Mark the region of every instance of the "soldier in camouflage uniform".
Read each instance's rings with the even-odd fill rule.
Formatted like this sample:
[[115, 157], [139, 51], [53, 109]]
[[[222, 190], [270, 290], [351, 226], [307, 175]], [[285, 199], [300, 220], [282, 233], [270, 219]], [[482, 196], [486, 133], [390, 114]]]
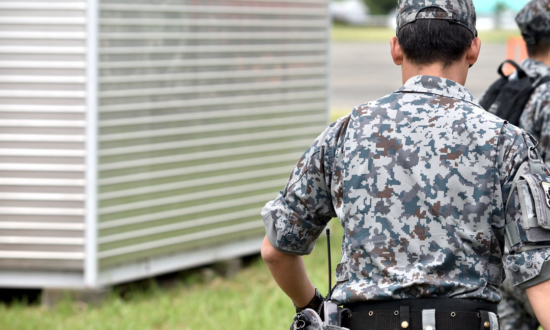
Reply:
[[[513, 283], [526, 288], [538, 314], [550, 300], [550, 272], [542, 271], [543, 266], [550, 265], [550, 247], [525, 248], [515, 247], [513, 255], [505, 256], [503, 252], [506, 228], [518, 224], [523, 212], [514, 179], [532, 172], [543, 175], [541, 158], [534, 151], [534, 143], [523, 131], [484, 111], [464, 86], [469, 66], [476, 62], [481, 46], [475, 27], [475, 10], [471, 0], [400, 0], [398, 4], [398, 37], [391, 40], [392, 56], [396, 64], [402, 65], [404, 85], [394, 93], [360, 106], [328, 127], [313, 143], [296, 165], [286, 186], [275, 200], [267, 203], [262, 212], [267, 234], [262, 247], [262, 255], [277, 283], [301, 310], [308, 307], [318, 310], [319, 293], [308, 278], [301, 256], [309, 254], [328, 222], [336, 216], [344, 228], [341, 262], [336, 269], [337, 283], [330, 298], [332, 302], [350, 309], [353, 313], [341, 324], [352, 330], [367, 329], [378, 330], [402, 328], [434, 330], [438, 327], [445, 330], [500, 329], [496, 316], [496, 305], [501, 299], [499, 288], [503, 279], [503, 267], [513, 269]], [[543, 320], [550, 329], [550, 317]]]
[[[521, 65], [525, 72], [531, 76], [545, 77], [550, 75], [550, 0], [535, 0], [528, 3], [517, 16], [516, 20], [528, 47], [529, 58], [523, 61]], [[545, 83], [538, 87], [531, 96], [529, 101], [526, 105], [520, 120], [520, 127], [533, 135], [540, 143], [538, 148], [547, 165], [550, 165], [550, 83]], [[525, 291], [514, 286], [508, 273], [507, 280], [503, 283], [502, 290], [503, 300], [499, 305], [498, 310], [503, 330], [538, 330], [538, 322], [528, 300]]]
[[[528, 75], [544, 77], [550, 76], [550, 0], [533, 0], [527, 4], [517, 16], [516, 21], [521, 31], [528, 48], [529, 58], [522, 62], [521, 66]], [[535, 90], [526, 106], [520, 119], [520, 127], [527, 131], [540, 141], [539, 150], [547, 164], [550, 165], [550, 83], [545, 83]]]

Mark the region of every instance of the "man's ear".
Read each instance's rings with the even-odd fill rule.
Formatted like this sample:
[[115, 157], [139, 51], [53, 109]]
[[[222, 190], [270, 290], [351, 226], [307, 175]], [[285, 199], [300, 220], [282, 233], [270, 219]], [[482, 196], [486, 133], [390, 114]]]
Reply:
[[391, 51], [391, 55], [393, 60], [395, 64], [399, 66], [402, 65], [404, 56], [403, 51], [398, 41], [398, 37], [392, 37], [390, 41]]
[[470, 67], [474, 65], [477, 61], [478, 60], [481, 49], [481, 40], [478, 36], [472, 40], [472, 43], [469, 49], [467, 50], [466, 55], [466, 60]]

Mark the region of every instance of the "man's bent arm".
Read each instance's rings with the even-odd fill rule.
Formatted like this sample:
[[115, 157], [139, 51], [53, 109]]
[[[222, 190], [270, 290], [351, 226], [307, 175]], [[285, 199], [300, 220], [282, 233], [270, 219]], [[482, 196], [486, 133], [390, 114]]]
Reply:
[[315, 288], [311, 282], [306, 272], [305, 265], [301, 256], [291, 255], [284, 254], [274, 248], [266, 236], [263, 242], [261, 252], [263, 260], [265, 261], [273, 277], [279, 286], [292, 300], [297, 307], [304, 307], [308, 305], [315, 295]]
[[550, 280], [544, 282], [534, 286], [526, 289], [527, 294], [534, 310], [538, 320], [541, 325], [545, 330], [550, 329]]

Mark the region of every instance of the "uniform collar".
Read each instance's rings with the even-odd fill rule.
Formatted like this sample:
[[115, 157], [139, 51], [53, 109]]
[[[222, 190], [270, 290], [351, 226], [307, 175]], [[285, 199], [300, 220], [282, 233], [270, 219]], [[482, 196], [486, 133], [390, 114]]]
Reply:
[[451, 98], [462, 100], [473, 104], [479, 106], [477, 102], [470, 92], [463, 86], [458, 83], [451, 80], [439, 77], [426, 75], [419, 75], [409, 79], [397, 92], [410, 93], [423, 93], [439, 95]]
[[541, 76], [550, 76], [550, 67], [547, 65], [539, 61], [532, 59], [528, 58], [521, 63], [521, 67], [526, 71], [526, 73], [532, 76], [540, 75]]

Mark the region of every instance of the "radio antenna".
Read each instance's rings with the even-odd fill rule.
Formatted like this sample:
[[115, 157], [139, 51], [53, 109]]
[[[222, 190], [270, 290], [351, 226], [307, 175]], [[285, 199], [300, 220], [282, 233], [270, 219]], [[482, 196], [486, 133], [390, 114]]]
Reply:
[[330, 230], [328, 227], [326, 230], [327, 239], [328, 255], [328, 278], [329, 288], [328, 293], [327, 300], [331, 298], [332, 294], [332, 276], [331, 257], [330, 237]]

